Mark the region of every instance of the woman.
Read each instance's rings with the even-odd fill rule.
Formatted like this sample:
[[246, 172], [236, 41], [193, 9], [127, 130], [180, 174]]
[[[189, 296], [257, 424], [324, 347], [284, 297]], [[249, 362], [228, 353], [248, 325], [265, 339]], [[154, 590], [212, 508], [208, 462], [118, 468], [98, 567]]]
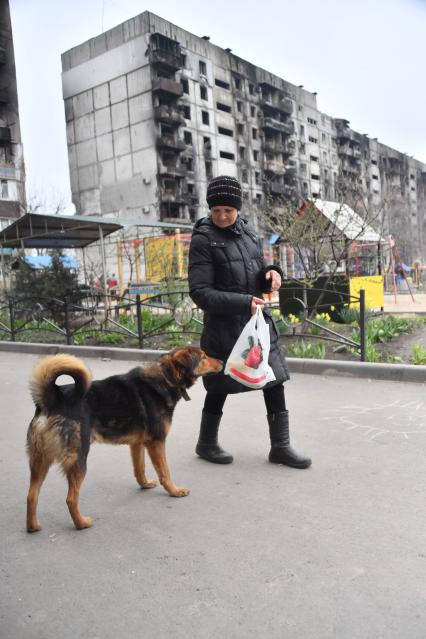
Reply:
[[[211, 215], [195, 223], [189, 254], [189, 287], [191, 299], [204, 311], [204, 326], [200, 345], [208, 355], [226, 361], [245, 324], [260, 304], [270, 329], [271, 345], [269, 363], [274, 372], [276, 380], [267, 384], [263, 390], [271, 441], [269, 461], [297, 468], [308, 468], [311, 464], [311, 460], [296, 453], [290, 445], [288, 413], [286, 409], [283, 383], [289, 378], [288, 368], [278, 342], [278, 331], [261, 295], [280, 289], [282, 272], [278, 266], [266, 266], [260, 242], [254, 231], [239, 214], [242, 202], [241, 186], [234, 177], [222, 176], [211, 180], [207, 190], [207, 200]], [[202, 378], [207, 394], [205, 400], [196, 452], [200, 457], [214, 463], [232, 463], [233, 456], [223, 450], [218, 443], [218, 431], [226, 398], [229, 393], [237, 393], [251, 390], [223, 373]]]

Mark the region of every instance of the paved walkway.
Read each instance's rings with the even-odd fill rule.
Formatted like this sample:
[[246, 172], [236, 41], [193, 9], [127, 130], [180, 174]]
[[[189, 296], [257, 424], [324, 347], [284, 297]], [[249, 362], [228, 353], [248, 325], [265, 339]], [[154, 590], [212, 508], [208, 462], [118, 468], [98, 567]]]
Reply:
[[[303, 472], [266, 463], [267, 432], [260, 392], [229, 398], [223, 422], [222, 442], [235, 456], [235, 463], [226, 467], [214, 466], [196, 458], [193, 451], [204, 392], [200, 383], [190, 392], [192, 402], [179, 402], [168, 446], [169, 461], [176, 483], [192, 488], [190, 496], [173, 500], [160, 488], [142, 492], [134, 483], [127, 447], [94, 445], [90, 453], [88, 476], [82, 491], [82, 512], [94, 516], [94, 528], [79, 532], [73, 529], [65, 503], [65, 482], [60, 473], [51, 470], [41, 495], [40, 514], [44, 527], [40, 533], [27, 535], [24, 524], [28, 471], [24, 450], [26, 428], [33, 411], [28, 391], [28, 376], [37, 356], [2, 352], [0, 356], [1, 569], [0, 588], [0, 635], [6, 639], [122, 639], [144, 637], [155, 639], [222, 638], [251, 639], [424, 639], [426, 624], [426, 527], [425, 500], [426, 390], [424, 385], [295, 374], [286, 389], [295, 445], [314, 459], [312, 468]], [[127, 370], [132, 363], [89, 360], [96, 378]]]

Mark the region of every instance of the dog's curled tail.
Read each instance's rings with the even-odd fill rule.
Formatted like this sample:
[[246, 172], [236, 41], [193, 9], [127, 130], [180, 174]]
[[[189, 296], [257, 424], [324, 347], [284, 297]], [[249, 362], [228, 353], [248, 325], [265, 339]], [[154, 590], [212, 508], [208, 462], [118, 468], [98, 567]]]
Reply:
[[54, 403], [58, 396], [59, 388], [55, 384], [56, 379], [62, 375], [69, 375], [74, 379], [75, 385], [73, 399], [81, 399], [87, 392], [90, 387], [92, 380], [92, 374], [86, 365], [79, 358], [66, 354], [60, 354], [45, 357], [38, 363], [34, 369], [30, 383], [30, 390], [34, 403], [41, 409], [51, 407]]

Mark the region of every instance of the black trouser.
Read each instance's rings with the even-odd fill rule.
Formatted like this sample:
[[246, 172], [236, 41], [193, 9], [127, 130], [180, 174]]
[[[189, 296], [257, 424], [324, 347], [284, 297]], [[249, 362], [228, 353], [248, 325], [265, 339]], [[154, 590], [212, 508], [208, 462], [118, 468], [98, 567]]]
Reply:
[[[268, 414], [273, 413], [281, 412], [286, 410], [284, 390], [283, 384], [279, 384], [274, 386], [263, 389], [264, 399]], [[208, 392], [205, 398], [204, 409], [208, 413], [217, 415], [221, 414], [228, 394], [217, 394]]]

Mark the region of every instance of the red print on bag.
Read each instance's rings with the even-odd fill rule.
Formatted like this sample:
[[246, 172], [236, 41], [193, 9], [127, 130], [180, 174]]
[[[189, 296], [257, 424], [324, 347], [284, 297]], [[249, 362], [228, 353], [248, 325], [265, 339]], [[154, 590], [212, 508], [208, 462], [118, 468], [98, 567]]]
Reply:
[[242, 353], [242, 357], [244, 357], [244, 364], [254, 369], [257, 369], [261, 363], [263, 359], [262, 354], [262, 348], [259, 343], [255, 346], [253, 336], [248, 337], [250, 348], [246, 350]]

